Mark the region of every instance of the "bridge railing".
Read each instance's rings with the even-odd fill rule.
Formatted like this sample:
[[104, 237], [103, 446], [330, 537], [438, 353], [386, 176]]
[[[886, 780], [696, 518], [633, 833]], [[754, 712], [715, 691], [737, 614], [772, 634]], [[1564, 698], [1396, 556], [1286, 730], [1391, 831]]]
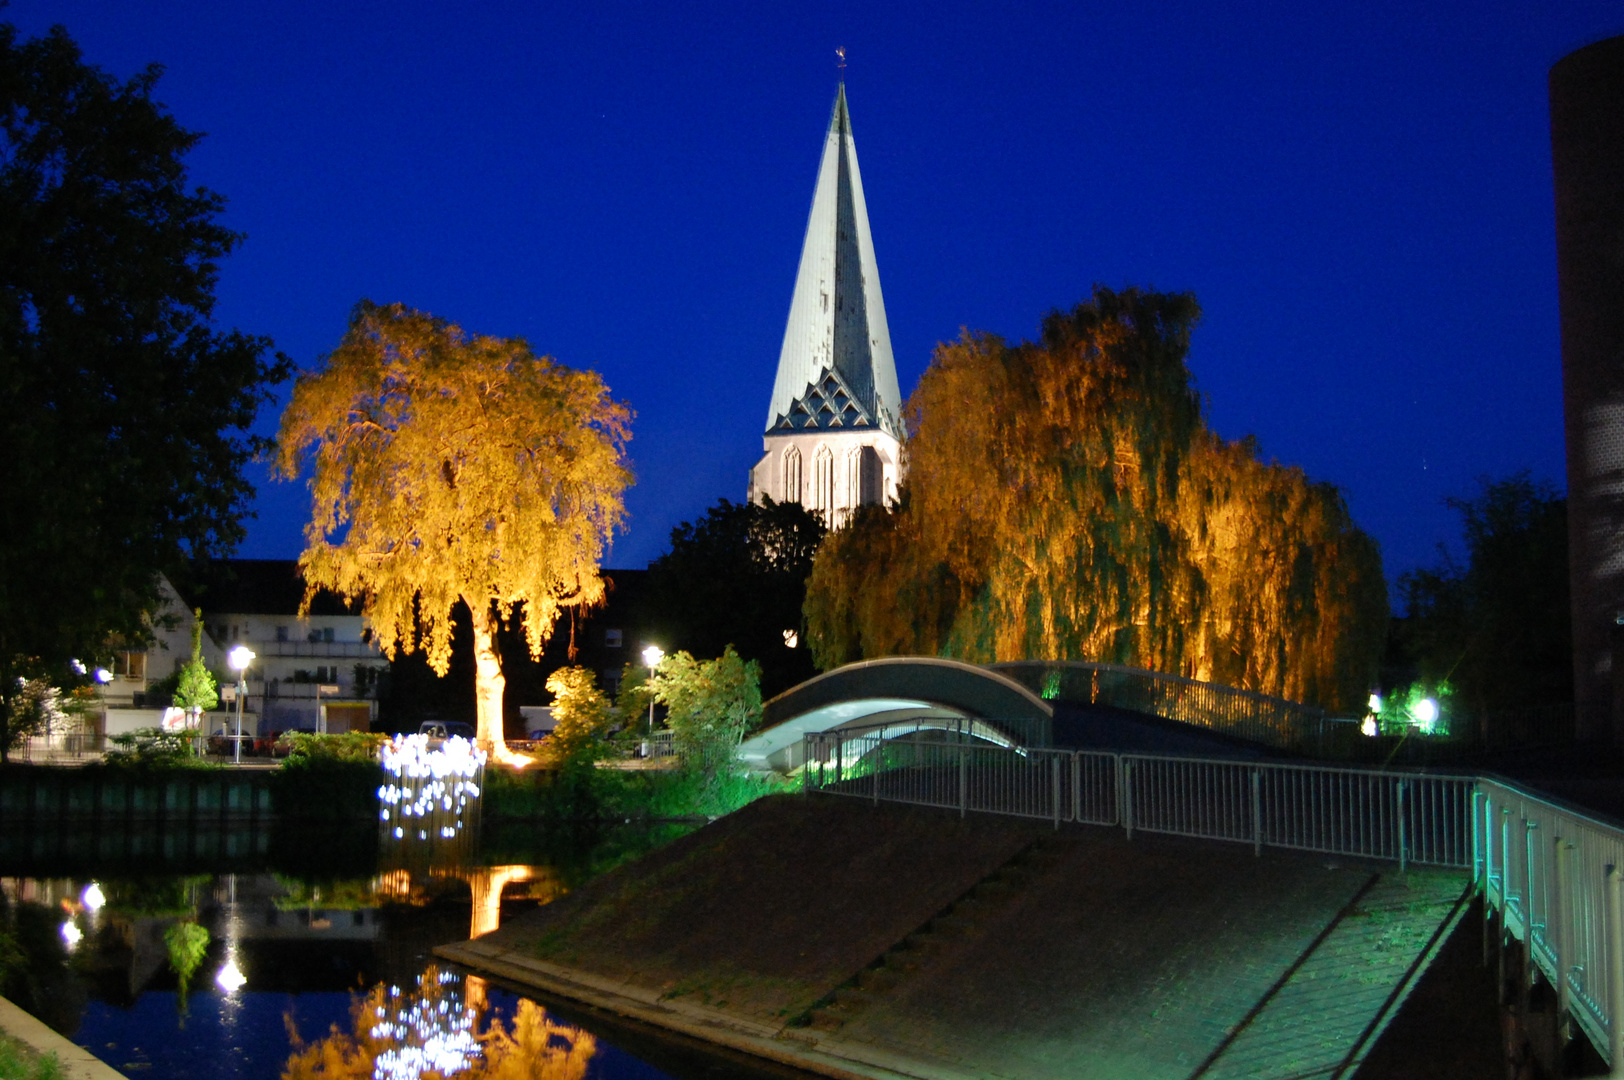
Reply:
[[840, 796], [1047, 820], [1119, 827], [1128, 835], [1148, 832], [1341, 856], [1470, 869], [1489, 909], [1499, 910], [1502, 932], [1522, 950], [1525, 977], [1542, 971], [1559, 996], [1559, 1015], [1571, 1016], [1613, 1067], [1614, 1077], [1624, 1077], [1624, 828], [1494, 777], [1104, 752], [1006, 748], [970, 739], [911, 736], [895, 740], [837, 729], [806, 736], [806, 789]]
[[1470, 802], [1474, 779], [1417, 772], [1105, 752], [1001, 747], [973, 739], [910, 736], [892, 740], [873, 730], [833, 730], [805, 736], [806, 788], [846, 796], [1048, 820], [1123, 827], [1126, 833], [1149, 832], [1351, 856], [1466, 868], [1473, 864]]
[[1316, 745], [1325, 738], [1327, 714], [1322, 709], [1252, 691], [1205, 682], [1181, 676], [1105, 663], [1078, 661], [1024, 661], [993, 664], [990, 668], [1017, 680], [1044, 699], [1083, 704], [1100, 704], [1196, 725], [1279, 748], [1298, 749]]

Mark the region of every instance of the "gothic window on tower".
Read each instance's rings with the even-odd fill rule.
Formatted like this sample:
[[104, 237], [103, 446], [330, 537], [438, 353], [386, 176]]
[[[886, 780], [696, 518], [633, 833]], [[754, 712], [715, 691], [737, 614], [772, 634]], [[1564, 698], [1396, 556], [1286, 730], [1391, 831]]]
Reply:
[[782, 495], [783, 501], [801, 503], [802, 499], [802, 463], [800, 451], [794, 446], [789, 446], [783, 454], [783, 484]]
[[834, 490], [835, 470], [833, 454], [827, 445], [819, 445], [814, 458], [812, 481], [812, 509], [822, 512], [826, 523], [833, 524], [835, 505]]
[[858, 505], [874, 505], [882, 502], [883, 468], [877, 449], [871, 445], [864, 445], [858, 452], [860, 457], [859, 476], [860, 481], [859, 498], [855, 500]]

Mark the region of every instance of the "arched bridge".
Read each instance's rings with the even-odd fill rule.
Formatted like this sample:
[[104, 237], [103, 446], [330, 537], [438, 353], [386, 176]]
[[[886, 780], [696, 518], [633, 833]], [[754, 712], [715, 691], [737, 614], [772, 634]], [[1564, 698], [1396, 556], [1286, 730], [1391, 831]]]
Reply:
[[1054, 709], [1037, 694], [1011, 677], [978, 665], [934, 657], [892, 657], [850, 664], [808, 680], [765, 703], [765, 727], [741, 745], [741, 758], [751, 767], [787, 772], [802, 766], [802, 741], [807, 734], [842, 729], [861, 729], [871, 739], [924, 730], [951, 731], [1002, 747], [1050, 746]]

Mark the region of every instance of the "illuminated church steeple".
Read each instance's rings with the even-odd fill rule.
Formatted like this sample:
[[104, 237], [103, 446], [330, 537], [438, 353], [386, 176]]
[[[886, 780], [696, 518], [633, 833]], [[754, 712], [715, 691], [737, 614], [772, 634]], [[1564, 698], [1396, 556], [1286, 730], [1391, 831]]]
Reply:
[[766, 423], [764, 455], [752, 470], [749, 498], [800, 502], [823, 513], [831, 526], [842, 525], [856, 506], [892, 501], [900, 478], [901, 401], [843, 82], [837, 94], [823, 152]]

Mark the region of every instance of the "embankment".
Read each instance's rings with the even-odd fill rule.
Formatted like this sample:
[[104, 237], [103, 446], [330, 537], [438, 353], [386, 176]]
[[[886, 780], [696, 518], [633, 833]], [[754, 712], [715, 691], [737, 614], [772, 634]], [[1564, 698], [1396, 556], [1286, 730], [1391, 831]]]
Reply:
[[1337, 1068], [1352, 1076], [1461, 916], [1462, 875], [1421, 871], [1402, 876], [1377, 866], [1274, 854], [1256, 858], [1244, 847], [1137, 838], [1131, 845], [1109, 830], [1069, 828], [824, 797], [781, 796], [762, 800], [477, 940], [440, 948], [438, 955], [492, 975], [720, 1044], [832, 1076], [955, 1078], [991, 1075], [1025, 1078], [1290, 1076]]

